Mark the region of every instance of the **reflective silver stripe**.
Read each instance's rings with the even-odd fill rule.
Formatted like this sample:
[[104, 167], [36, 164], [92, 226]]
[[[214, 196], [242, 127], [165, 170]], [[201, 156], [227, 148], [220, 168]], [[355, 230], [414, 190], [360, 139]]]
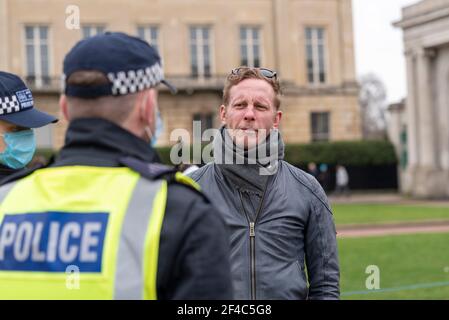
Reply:
[[13, 181], [15, 182], [12, 182], [0, 187], [0, 204], [2, 203], [11, 190], [17, 183], [17, 181]]
[[137, 183], [125, 214], [120, 237], [115, 278], [114, 299], [143, 299], [144, 289], [144, 274], [143, 270], [144, 256], [144, 246], [149, 223], [153, 210], [153, 202], [163, 182], [162, 180], [156, 181], [151, 181], [141, 177]]

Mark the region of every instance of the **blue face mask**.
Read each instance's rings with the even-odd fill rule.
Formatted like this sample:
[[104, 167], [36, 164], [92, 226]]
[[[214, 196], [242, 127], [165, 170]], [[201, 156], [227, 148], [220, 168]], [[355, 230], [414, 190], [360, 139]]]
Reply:
[[21, 131], [4, 133], [3, 136], [6, 146], [5, 150], [0, 154], [0, 162], [6, 166], [13, 169], [20, 169], [25, 167], [32, 159], [36, 149], [36, 143], [34, 133], [31, 129]]
[[158, 139], [161, 135], [163, 131], [163, 121], [159, 110], [157, 110], [156, 113], [156, 117], [155, 132], [152, 136], [151, 139], [150, 144], [151, 142], [151, 146], [155, 146], [156, 143]]

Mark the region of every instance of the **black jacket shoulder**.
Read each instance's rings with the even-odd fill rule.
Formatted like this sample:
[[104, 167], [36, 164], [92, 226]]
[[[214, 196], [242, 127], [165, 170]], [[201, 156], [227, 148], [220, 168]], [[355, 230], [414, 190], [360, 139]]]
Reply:
[[227, 228], [223, 219], [216, 209], [203, 194], [191, 187], [180, 183], [171, 183], [168, 187], [167, 205], [160, 240], [159, 272], [157, 277], [158, 299], [193, 299], [197, 300], [214, 299], [232, 299], [232, 289], [229, 256], [230, 251]]
[[167, 201], [164, 219], [161, 232], [157, 282], [158, 299], [182, 300], [187, 299], [203, 300], [210, 299], [233, 299], [229, 255], [230, 249], [225, 221], [206, 196], [201, 192], [190, 178], [182, 175], [173, 168], [157, 163], [148, 163], [129, 157], [120, 159], [121, 163], [140, 173], [142, 177], [149, 179], [163, 179], [168, 180]]

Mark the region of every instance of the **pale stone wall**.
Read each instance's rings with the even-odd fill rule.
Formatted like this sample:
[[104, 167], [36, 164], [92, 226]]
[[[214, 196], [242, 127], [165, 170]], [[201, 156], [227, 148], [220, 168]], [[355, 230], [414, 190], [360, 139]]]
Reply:
[[189, 133], [190, 137], [192, 137], [192, 128], [193, 114], [198, 113], [211, 113], [215, 115], [214, 122], [214, 127], [217, 128], [220, 126], [219, 113], [219, 107], [221, 104], [221, 97], [219, 94], [212, 92], [206, 92], [202, 93], [196, 93], [192, 95], [184, 94], [178, 96], [174, 96], [167, 94], [163, 95], [159, 95], [161, 115], [164, 120], [164, 132], [158, 144], [159, 145], [172, 145], [177, 141], [170, 141], [170, 133], [177, 129], [186, 129]]
[[306, 143], [311, 141], [311, 118], [310, 114], [313, 112], [330, 112], [330, 141], [343, 140], [356, 140], [361, 138], [360, 122], [359, 113], [357, 106], [357, 98], [343, 95], [336, 96], [302, 96], [284, 97], [282, 109], [283, 111], [283, 118], [281, 124], [281, 128], [284, 138], [287, 143]]
[[[310, 142], [310, 111], [331, 111], [331, 140], [352, 140], [361, 138], [360, 118], [355, 81], [354, 52], [351, 0], [231, 0], [133, 0], [129, 1], [115, 0], [0, 0], [0, 8], [7, 8], [6, 19], [2, 19], [0, 9], [0, 39], [7, 37], [7, 46], [0, 48], [0, 64], [9, 71], [22, 75], [26, 74], [24, 36], [24, 24], [44, 24], [49, 26], [50, 72], [53, 77], [61, 77], [63, 57], [81, 37], [81, 30], [68, 30], [65, 26], [66, 15], [65, 10], [68, 5], [79, 5], [82, 24], [104, 24], [107, 30], [136, 34], [138, 24], [152, 24], [159, 27], [161, 52], [164, 62], [166, 76], [176, 78], [180, 76], [187, 79], [190, 74], [189, 31], [190, 25], [207, 25], [212, 27], [211, 38], [212, 76], [223, 76], [240, 64], [239, 29], [241, 25], [259, 26], [261, 30], [262, 65], [277, 70], [281, 79], [296, 89], [284, 96], [285, 114], [282, 126], [285, 140], [289, 142]], [[192, 90], [182, 90], [178, 97], [162, 93], [160, 103], [166, 131], [158, 144], [164, 145], [169, 142], [169, 132], [175, 128], [191, 128], [193, 113], [198, 112], [208, 113], [215, 110], [217, 115], [221, 99], [221, 88], [205, 86], [204, 90], [195, 90], [192, 95], [187, 94]], [[305, 26], [320, 26], [326, 29], [326, 53], [327, 83], [319, 86], [310, 86], [306, 79]], [[59, 114], [57, 97], [58, 89], [54, 86], [51, 97], [44, 91], [35, 90], [34, 95], [38, 101], [42, 100], [52, 107], [51, 113]], [[54, 146], [59, 149], [63, 142], [63, 134], [67, 125], [62, 118], [54, 135]]]

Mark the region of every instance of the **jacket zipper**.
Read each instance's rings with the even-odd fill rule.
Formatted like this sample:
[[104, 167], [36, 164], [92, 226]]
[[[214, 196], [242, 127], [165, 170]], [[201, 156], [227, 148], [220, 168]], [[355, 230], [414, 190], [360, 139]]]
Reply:
[[251, 276], [250, 274], [251, 280], [251, 300], [256, 300], [256, 271], [255, 248], [255, 227], [259, 214], [261, 211], [267, 188], [268, 182], [265, 186], [260, 204], [254, 220], [255, 221], [251, 221], [249, 216], [246, 211], [243, 200], [241, 192], [239, 190], [239, 194], [243, 210], [249, 224], [250, 248], [250, 270]]

